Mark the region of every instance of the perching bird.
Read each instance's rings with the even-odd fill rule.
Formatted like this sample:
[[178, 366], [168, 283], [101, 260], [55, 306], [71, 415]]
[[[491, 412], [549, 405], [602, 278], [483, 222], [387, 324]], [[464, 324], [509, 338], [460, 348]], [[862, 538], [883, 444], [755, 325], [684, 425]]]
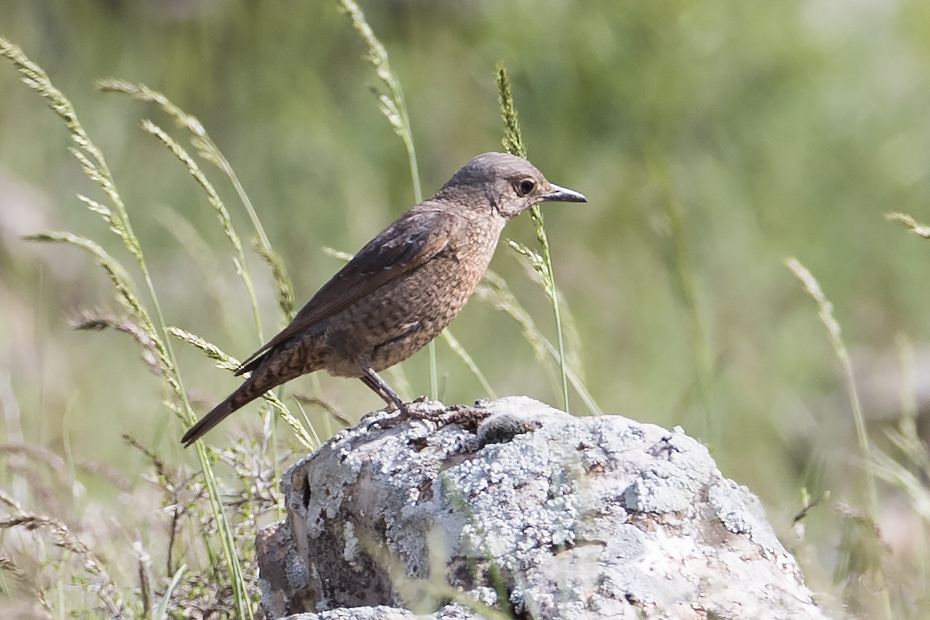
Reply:
[[272, 389], [303, 374], [323, 369], [333, 376], [358, 378], [405, 417], [409, 409], [377, 373], [412, 356], [441, 332], [461, 310], [487, 269], [505, 223], [534, 205], [545, 201], [586, 202], [584, 195], [549, 183], [534, 166], [522, 158], [502, 153], [485, 153], [469, 161], [431, 198], [413, 207], [367, 244], [335, 276], [317, 292], [284, 330], [247, 359], [234, 374], [252, 373], [244, 383], [185, 433], [181, 442], [189, 446], [233, 412]]

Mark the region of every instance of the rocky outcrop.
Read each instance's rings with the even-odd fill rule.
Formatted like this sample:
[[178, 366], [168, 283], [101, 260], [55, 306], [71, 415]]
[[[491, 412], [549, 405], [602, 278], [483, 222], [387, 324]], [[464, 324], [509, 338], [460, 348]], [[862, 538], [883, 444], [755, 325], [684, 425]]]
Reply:
[[265, 614], [276, 619], [299, 613], [302, 620], [406, 618], [419, 614], [438, 619], [493, 617], [493, 608], [509, 617], [542, 619], [631, 618], [826, 618], [814, 603], [795, 560], [778, 541], [755, 495], [721, 475], [704, 446], [677, 429], [670, 431], [617, 416], [576, 418], [525, 397], [510, 397], [467, 409], [446, 410], [438, 403], [417, 403], [417, 410], [430, 420], [407, 420], [391, 426], [387, 413], [370, 414], [358, 427], [341, 432], [284, 476], [287, 520], [262, 531], [257, 540]]

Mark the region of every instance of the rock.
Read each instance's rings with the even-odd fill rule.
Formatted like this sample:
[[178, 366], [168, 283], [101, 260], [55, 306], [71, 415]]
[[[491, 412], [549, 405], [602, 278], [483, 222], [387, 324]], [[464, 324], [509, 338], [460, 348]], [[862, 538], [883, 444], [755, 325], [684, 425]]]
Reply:
[[287, 519], [260, 532], [257, 545], [263, 592], [262, 605], [268, 617], [308, 620], [380, 620], [415, 617], [407, 608], [436, 619], [481, 618], [482, 605], [509, 609], [510, 616], [540, 619], [637, 618], [826, 618], [814, 603], [795, 560], [780, 544], [754, 494], [721, 476], [705, 447], [678, 429], [671, 431], [616, 416], [577, 418], [525, 397], [511, 397], [447, 413], [439, 403], [417, 403], [418, 410], [438, 419], [404, 421], [389, 427], [389, 414], [370, 414], [358, 427], [341, 432], [283, 476]]

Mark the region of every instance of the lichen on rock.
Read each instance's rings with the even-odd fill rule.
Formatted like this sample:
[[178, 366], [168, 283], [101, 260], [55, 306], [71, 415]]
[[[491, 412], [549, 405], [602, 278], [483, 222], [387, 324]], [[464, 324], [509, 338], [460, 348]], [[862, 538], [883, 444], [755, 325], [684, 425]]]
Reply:
[[807, 589], [796, 561], [781, 545], [753, 494], [721, 476], [705, 447], [679, 429], [670, 431], [617, 416], [576, 418], [525, 397], [509, 397], [477, 406], [485, 420], [476, 429], [460, 423], [439, 403], [417, 403], [426, 420], [407, 420], [392, 426], [384, 413], [369, 415], [358, 427], [341, 432], [287, 473], [282, 482], [287, 508], [287, 520], [261, 532], [258, 542], [264, 609], [271, 618], [304, 612], [303, 620], [413, 618], [408, 608], [437, 619], [480, 618], [481, 604], [539, 619], [634, 618], [825, 618]]

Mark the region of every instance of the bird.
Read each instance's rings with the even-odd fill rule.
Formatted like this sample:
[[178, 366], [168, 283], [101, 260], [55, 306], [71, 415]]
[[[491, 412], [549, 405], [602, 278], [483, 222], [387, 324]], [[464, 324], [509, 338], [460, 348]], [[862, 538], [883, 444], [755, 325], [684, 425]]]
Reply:
[[552, 184], [527, 160], [507, 153], [489, 152], [473, 158], [430, 198], [411, 208], [370, 241], [307, 302], [290, 324], [242, 363], [235, 375], [250, 373], [242, 385], [189, 429], [180, 440], [187, 448], [235, 411], [274, 388], [301, 375], [324, 369], [332, 376], [358, 378], [404, 418], [410, 416], [410, 409], [377, 373], [412, 356], [441, 332], [465, 305], [488, 267], [506, 223], [541, 202], [588, 202], [583, 194]]

